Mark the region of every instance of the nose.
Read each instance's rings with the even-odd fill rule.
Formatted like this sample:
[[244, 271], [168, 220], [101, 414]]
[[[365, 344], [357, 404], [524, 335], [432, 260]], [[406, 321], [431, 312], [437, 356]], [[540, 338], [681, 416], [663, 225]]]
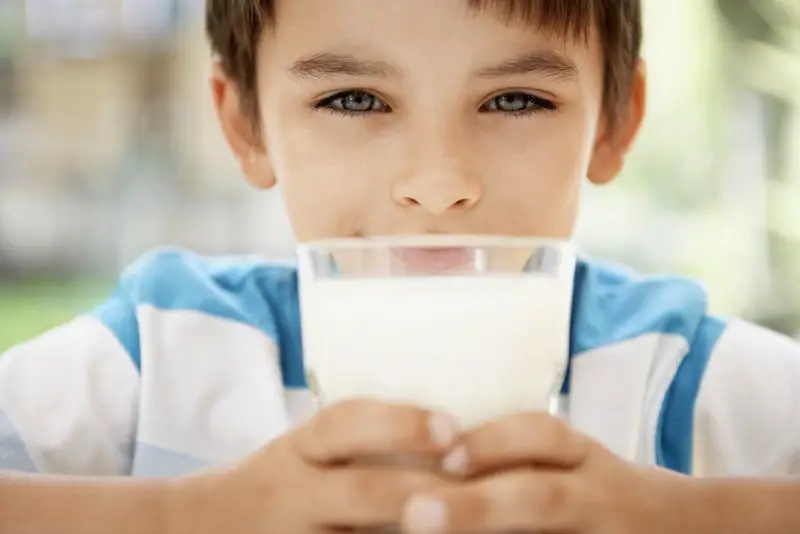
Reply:
[[454, 211], [468, 211], [480, 202], [483, 195], [483, 186], [479, 177], [474, 175], [463, 162], [449, 158], [445, 160], [439, 160], [437, 164], [429, 165], [410, 173], [396, 183], [394, 187], [393, 195], [395, 202], [405, 207], [419, 207], [434, 215], [440, 215]]

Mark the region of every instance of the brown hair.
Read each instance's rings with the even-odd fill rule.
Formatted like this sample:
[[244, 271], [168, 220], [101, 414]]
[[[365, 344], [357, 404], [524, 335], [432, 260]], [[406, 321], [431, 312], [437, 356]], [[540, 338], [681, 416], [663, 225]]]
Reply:
[[[604, 109], [612, 123], [617, 115], [624, 113], [640, 51], [642, 36], [641, 0], [467, 0], [474, 9], [496, 9], [500, 15], [535, 25], [538, 29], [585, 40], [592, 28], [596, 27], [604, 50], [605, 62], [604, 91]], [[206, 0], [206, 29], [213, 52], [218, 57], [225, 72], [239, 87], [245, 110], [255, 122], [258, 117], [258, 106], [256, 88], [256, 75], [257, 49], [263, 30], [275, 23], [274, 0]]]

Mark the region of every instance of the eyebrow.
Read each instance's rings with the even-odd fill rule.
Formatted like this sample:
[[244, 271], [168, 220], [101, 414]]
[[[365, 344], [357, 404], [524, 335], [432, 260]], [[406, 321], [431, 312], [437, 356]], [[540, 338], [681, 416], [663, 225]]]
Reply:
[[[321, 52], [298, 60], [290, 66], [289, 71], [293, 77], [300, 79], [322, 79], [340, 76], [357, 77], [389, 77], [398, 75], [398, 69], [385, 61], [359, 59], [352, 55], [327, 52]], [[478, 76], [487, 78], [507, 76], [535, 74], [569, 82], [577, 81], [579, 72], [575, 63], [567, 57], [552, 50], [527, 53], [499, 64], [484, 68], [478, 71]]]
[[579, 73], [577, 66], [570, 58], [551, 50], [546, 51], [538, 51], [524, 54], [503, 63], [482, 69], [477, 74], [482, 77], [500, 77], [505, 76], [535, 74], [569, 82], [577, 81]]
[[290, 73], [295, 77], [301, 79], [316, 79], [340, 76], [359, 77], [389, 77], [397, 74], [397, 69], [388, 63], [381, 61], [359, 59], [351, 55], [322, 52], [296, 61], [289, 69]]

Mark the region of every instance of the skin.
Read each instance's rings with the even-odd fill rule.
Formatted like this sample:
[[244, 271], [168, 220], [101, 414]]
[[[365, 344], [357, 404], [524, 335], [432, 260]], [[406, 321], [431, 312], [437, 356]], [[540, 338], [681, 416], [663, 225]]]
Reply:
[[[478, 15], [467, 10], [464, 0], [447, 0], [433, 4], [419, 0], [397, 4], [350, 0], [334, 4], [309, 1], [277, 2], [277, 28], [264, 34], [259, 57], [258, 97], [261, 113], [254, 131], [252, 118], [241, 113], [237, 90], [219, 70], [212, 82], [223, 130], [249, 181], [260, 188], [280, 183], [293, 228], [299, 240], [366, 235], [437, 233], [527, 235], [568, 238], [573, 231], [582, 180], [605, 184], [617, 176], [644, 112], [644, 69], [637, 70], [633, 92], [614, 131], [602, 113], [603, 53], [594, 33], [587, 44], [547, 35], [520, 24], [505, 25], [491, 13]], [[302, 61], [323, 54], [346, 56], [354, 62], [369, 62], [374, 71], [351, 72], [359, 66], [319, 62], [316, 69]], [[539, 67], [503, 73], [502, 66], [526, 56], [539, 57]], [[362, 91], [363, 108], [353, 104], [353, 90]], [[330, 108], [346, 108], [350, 113], [337, 113]]]
[[[280, 183], [298, 239], [378, 234], [457, 233], [569, 236], [573, 229], [582, 179], [605, 184], [617, 176], [644, 113], [644, 73], [639, 68], [627, 104], [612, 128], [602, 113], [601, 49], [594, 36], [584, 45], [551, 38], [520, 26], [504, 26], [491, 13], [469, 14], [461, 0], [336, 0], [278, 0], [277, 30], [265, 34], [258, 62], [261, 115], [255, 120], [241, 112], [238, 88], [217, 68], [211, 83], [223, 130], [249, 182], [260, 188]], [[698, 480], [627, 463], [564, 422], [541, 414], [524, 413], [461, 434], [448, 415], [367, 401], [352, 401], [324, 408], [314, 418], [236, 465], [175, 480], [104, 479], [90, 480], [0, 475], [0, 533], [215, 533], [231, 531], [244, 534], [325, 533], [400, 524], [408, 533], [517, 531], [591, 533], [793, 533], [800, 522], [798, 483], [766, 480]], [[328, 96], [354, 89], [369, 90], [389, 106], [379, 113], [350, 118], [313, 107]], [[574, 67], [574, 77], [538, 71], [499, 75], [496, 67], [520, 55], [544, 53], [567, 59]], [[352, 76], [357, 65], [346, 63], [350, 74], [323, 75], [302, 60], [322, 52], [349, 55], [393, 73]], [[440, 472], [383, 467], [352, 461], [363, 457], [419, 453], [442, 462]], [[522, 116], [495, 111], [496, 96], [511, 92], [536, 96], [504, 98], [502, 105], [557, 108]], [[490, 77], [475, 74], [487, 68], [496, 72]]]

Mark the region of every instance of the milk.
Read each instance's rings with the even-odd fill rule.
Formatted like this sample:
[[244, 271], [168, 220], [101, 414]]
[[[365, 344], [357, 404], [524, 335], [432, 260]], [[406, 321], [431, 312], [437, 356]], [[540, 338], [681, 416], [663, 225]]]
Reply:
[[357, 396], [442, 410], [456, 417], [465, 429], [522, 411], [549, 411], [560, 392], [568, 359], [573, 267], [556, 275], [541, 273], [470, 276], [438, 276], [347, 278], [323, 278], [306, 281], [301, 285], [304, 355], [310, 385], [324, 405]]

